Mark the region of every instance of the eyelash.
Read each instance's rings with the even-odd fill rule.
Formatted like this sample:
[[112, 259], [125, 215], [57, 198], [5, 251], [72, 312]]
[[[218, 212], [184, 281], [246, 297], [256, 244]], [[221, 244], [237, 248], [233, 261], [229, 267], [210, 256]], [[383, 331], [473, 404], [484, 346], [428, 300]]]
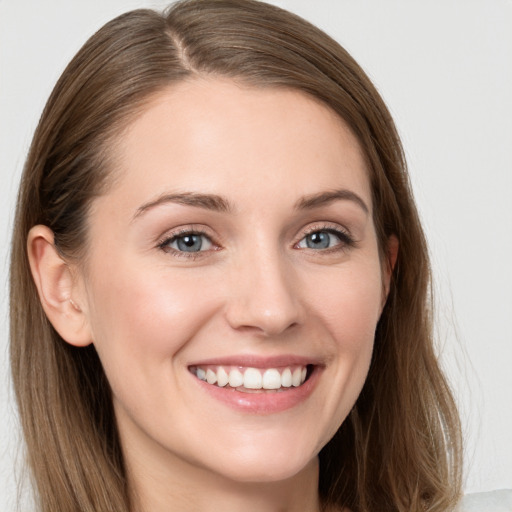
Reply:
[[[212, 249], [201, 251], [190, 252], [177, 250], [170, 247], [170, 244], [186, 236], [203, 236], [211, 243], [214, 251], [220, 247], [214, 243], [209, 235], [203, 230], [191, 227], [189, 228], [184, 228], [164, 238], [158, 242], [158, 248], [166, 253], [170, 253], [175, 257], [193, 260], [205, 256], [205, 253], [211, 252]], [[336, 244], [335, 246], [323, 249], [310, 249], [317, 253], [321, 253], [326, 255], [331, 253], [345, 251], [350, 248], [355, 246], [356, 242], [348, 232], [338, 227], [334, 228], [330, 225], [316, 225], [306, 230], [301, 237], [293, 246], [295, 248], [307, 237], [316, 233], [326, 233], [334, 235], [339, 239], [340, 243]]]
[[293, 245], [295, 247], [306, 238], [311, 235], [317, 233], [327, 233], [336, 236], [340, 242], [332, 247], [321, 249], [312, 249], [314, 252], [326, 255], [336, 252], [340, 252], [348, 250], [356, 245], [356, 241], [349, 233], [349, 232], [343, 229], [338, 226], [334, 227], [328, 224], [324, 224], [322, 225], [315, 225], [307, 229], [302, 235], [300, 240]]
[[167, 253], [169, 253], [178, 258], [185, 258], [190, 260], [194, 260], [200, 257], [204, 257], [205, 253], [210, 251], [199, 251], [193, 252], [179, 251], [169, 246], [177, 240], [186, 236], [202, 236], [209, 240], [214, 248], [213, 250], [217, 250], [218, 246], [214, 243], [209, 235], [203, 230], [196, 228], [184, 228], [162, 239], [158, 244], [158, 248]]

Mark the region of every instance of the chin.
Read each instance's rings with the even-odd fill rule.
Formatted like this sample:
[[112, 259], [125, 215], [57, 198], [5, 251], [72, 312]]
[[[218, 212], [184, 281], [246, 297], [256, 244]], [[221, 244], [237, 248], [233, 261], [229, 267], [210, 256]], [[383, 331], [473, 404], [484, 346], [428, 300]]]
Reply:
[[306, 470], [317, 468], [318, 460], [316, 450], [303, 448], [308, 444], [295, 441], [291, 442], [288, 437], [288, 444], [284, 438], [278, 443], [273, 442], [273, 447], [266, 443], [261, 443], [255, 440], [250, 444], [236, 448], [227, 449], [224, 456], [218, 458], [221, 464], [216, 464], [218, 473], [233, 481], [244, 483], [273, 483], [287, 480]]
[[293, 464], [289, 461], [271, 460], [268, 457], [264, 460], [250, 460], [242, 462], [240, 461], [235, 465], [228, 466], [227, 460], [218, 473], [225, 478], [238, 483], [267, 484], [282, 482], [291, 479], [300, 473], [312, 469], [316, 469], [318, 465], [318, 459], [315, 455], [313, 459]]

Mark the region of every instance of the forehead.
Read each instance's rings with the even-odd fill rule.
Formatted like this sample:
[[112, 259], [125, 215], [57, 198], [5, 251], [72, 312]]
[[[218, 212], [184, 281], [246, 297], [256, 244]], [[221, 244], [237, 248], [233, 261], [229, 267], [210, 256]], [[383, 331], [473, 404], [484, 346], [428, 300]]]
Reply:
[[219, 79], [196, 79], [175, 85], [155, 95], [142, 112], [127, 128], [114, 146], [114, 162], [119, 177], [112, 193], [122, 195], [127, 202], [140, 200], [156, 194], [171, 191], [194, 191], [232, 196], [233, 201], [243, 204], [247, 195], [259, 195], [267, 201], [277, 194], [282, 202], [319, 191], [349, 186], [371, 205], [370, 193], [366, 168], [359, 143], [345, 123], [327, 106], [299, 91], [282, 89], [250, 87]]

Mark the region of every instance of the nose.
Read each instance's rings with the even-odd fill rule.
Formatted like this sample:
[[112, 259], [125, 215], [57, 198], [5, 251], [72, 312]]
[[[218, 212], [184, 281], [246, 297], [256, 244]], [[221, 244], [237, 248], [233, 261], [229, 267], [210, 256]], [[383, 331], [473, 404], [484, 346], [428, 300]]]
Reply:
[[230, 281], [229, 299], [227, 303], [226, 316], [228, 322], [233, 329], [240, 330], [249, 330], [265, 336], [276, 336], [301, 323], [302, 319], [302, 310], [298, 293], [298, 284], [292, 264], [280, 255], [273, 254], [266, 250], [248, 259], [233, 272]]

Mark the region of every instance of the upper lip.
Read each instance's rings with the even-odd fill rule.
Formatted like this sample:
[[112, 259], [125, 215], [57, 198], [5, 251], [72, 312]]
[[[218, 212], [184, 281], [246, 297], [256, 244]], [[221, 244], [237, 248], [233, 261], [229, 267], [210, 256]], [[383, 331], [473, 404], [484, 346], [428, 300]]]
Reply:
[[260, 368], [272, 368], [292, 366], [297, 366], [318, 365], [322, 363], [319, 358], [289, 354], [285, 354], [274, 356], [261, 356], [244, 354], [242, 355], [236, 355], [224, 356], [202, 360], [195, 362], [188, 366], [207, 366], [211, 365], [224, 366], [234, 366]]

